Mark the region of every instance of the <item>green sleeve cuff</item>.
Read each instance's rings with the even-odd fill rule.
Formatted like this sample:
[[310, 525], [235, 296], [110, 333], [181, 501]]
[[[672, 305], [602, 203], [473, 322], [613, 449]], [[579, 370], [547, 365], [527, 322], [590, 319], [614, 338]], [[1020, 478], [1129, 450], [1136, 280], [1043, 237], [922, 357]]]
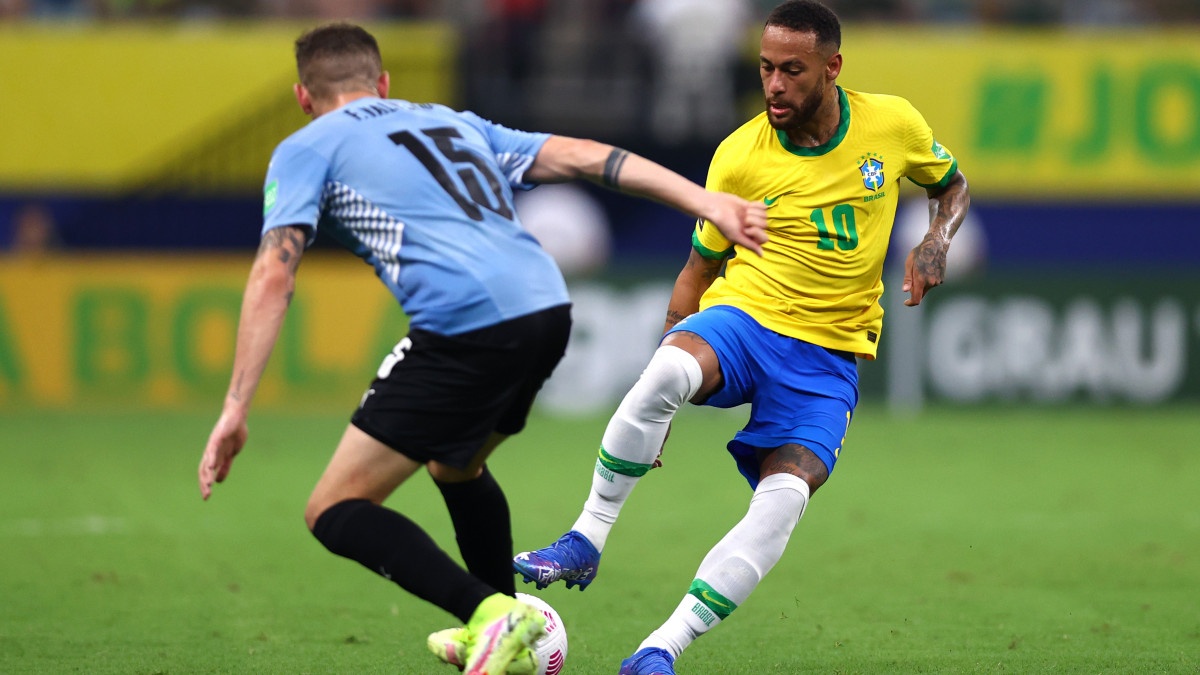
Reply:
[[693, 230], [692, 239], [692, 247], [703, 257], [712, 260], [719, 260], [728, 256], [733, 250], [735, 246], [731, 246], [723, 251], [715, 251], [704, 246], [700, 241], [697, 230]]
[[958, 171], [957, 159], [955, 158], [946, 174], [937, 183], [931, 184], [927, 184], [921, 183], [909, 177], [909, 180], [920, 187], [928, 189], [940, 189], [946, 187]]

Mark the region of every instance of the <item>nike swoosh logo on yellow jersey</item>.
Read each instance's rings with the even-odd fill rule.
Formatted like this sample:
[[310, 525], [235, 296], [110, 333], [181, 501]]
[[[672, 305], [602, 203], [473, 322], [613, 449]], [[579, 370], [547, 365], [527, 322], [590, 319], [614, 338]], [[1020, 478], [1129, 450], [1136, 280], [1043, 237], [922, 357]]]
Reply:
[[781, 197], [791, 193], [792, 191], [787, 191], [789, 192], [782, 193], [773, 198], [766, 198], [763, 200], [765, 205], [769, 207], [773, 206]]

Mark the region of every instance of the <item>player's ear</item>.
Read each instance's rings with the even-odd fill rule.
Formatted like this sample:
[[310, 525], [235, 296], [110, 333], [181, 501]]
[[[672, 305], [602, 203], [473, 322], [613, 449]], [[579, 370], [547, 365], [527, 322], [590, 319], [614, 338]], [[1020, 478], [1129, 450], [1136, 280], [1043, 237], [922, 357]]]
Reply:
[[826, 75], [829, 80], [835, 80], [840, 74], [843, 60], [840, 52], [835, 52], [829, 59], [826, 64]]
[[299, 83], [293, 84], [293, 92], [300, 107], [304, 113], [311, 116], [313, 112], [313, 106], [311, 96], [307, 89]]
[[387, 98], [390, 85], [390, 76], [387, 70], [381, 72], [381, 74], [377, 83], [377, 91], [380, 98]]

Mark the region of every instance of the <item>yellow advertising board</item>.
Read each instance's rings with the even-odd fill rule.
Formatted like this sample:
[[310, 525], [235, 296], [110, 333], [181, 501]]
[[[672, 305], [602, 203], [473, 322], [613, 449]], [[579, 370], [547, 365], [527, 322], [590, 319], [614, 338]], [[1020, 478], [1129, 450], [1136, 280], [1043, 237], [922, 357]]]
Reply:
[[[1200, 199], [1200, 29], [1007, 29], [847, 26], [844, 31], [844, 68], [839, 82], [848, 88], [908, 97], [927, 118], [939, 141], [955, 152], [975, 194], [982, 197], [1150, 200]], [[286, 131], [222, 144], [223, 134], [259, 118], [277, 116], [295, 128], [306, 121], [286, 99], [294, 74], [290, 45], [304, 25], [252, 22], [236, 24], [125, 24], [76, 28], [22, 24], [0, 25], [1, 99], [7, 103], [0, 131], [0, 189], [119, 191], [137, 187], [183, 149], [233, 145], [246, 157], [245, 184], [256, 188], [270, 151]], [[452, 103], [458, 38], [452, 26], [385, 24], [371, 28], [379, 36], [396, 97]], [[753, 29], [747, 37], [747, 68], [756, 68], [758, 35]], [[762, 110], [761, 94], [748, 95], [746, 113]]]
[[[17, 406], [44, 407], [98, 406], [168, 408], [201, 405], [219, 406], [228, 384], [242, 293], [253, 256], [200, 257], [185, 256], [121, 257], [71, 256], [22, 260], [0, 259], [0, 409]], [[306, 256], [298, 275], [296, 296], [256, 400], [256, 406], [342, 406], [349, 414], [384, 356], [407, 331], [407, 319], [368, 265], [348, 255], [316, 253]]]
[[[297, 80], [292, 43], [310, 24], [287, 22], [147, 22], [77, 25], [0, 22], [0, 63], [5, 64], [0, 86], [3, 113], [0, 133], [0, 189], [17, 190], [100, 192], [136, 189], [180, 155], [216, 143], [237, 146], [224, 150], [253, 168], [245, 186], [258, 188], [272, 149], [285, 136], [308, 121], [293, 100], [291, 86]], [[385, 66], [392, 75], [392, 96], [414, 100], [453, 103], [455, 88], [453, 64], [457, 53], [456, 35], [445, 25], [434, 23], [369, 24], [380, 44]], [[227, 137], [234, 130], [262, 122], [264, 117], [274, 118], [281, 130], [260, 135]]]
[[1037, 30], [895, 29], [847, 27], [843, 35], [844, 68], [839, 83], [848, 88], [906, 97], [925, 115], [939, 141], [954, 151], [975, 195], [993, 197], [1070, 197], [1154, 200], [1200, 200], [1200, 30]]

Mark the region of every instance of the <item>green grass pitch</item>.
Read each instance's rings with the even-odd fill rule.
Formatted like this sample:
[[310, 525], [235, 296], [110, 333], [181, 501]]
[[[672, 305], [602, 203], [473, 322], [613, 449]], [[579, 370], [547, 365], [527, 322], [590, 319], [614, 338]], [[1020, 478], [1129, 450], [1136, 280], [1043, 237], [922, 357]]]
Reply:
[[[934, 409], [912, 420], [896, 420], [879, 407], [860, 408], [833, 478], [812, 500], [781, 562], [733, 617], [696, 642], [676, 663], [680, 673], [1200, 673], [1200, 409], [1049, 408]], [[197, 496], [195, 468], [215, 414], [5, 412], [0, 423], [0, 673], [455, 673], [425, 651], [425, 635], [455, 620], [318, 545], [302, 524], [303, 503], [344, 427], [345, 414], [254, 414], [250, 443], [208, 504]], [[615, 673], [619, 662], [674, 609], [705, 552], [741, 517], [751, 494], [722, 448], [741, 418], [721, 411], [688, 409], [677, 418], [664, 460], [636, 489], [610, 539], [598, 579], [585, 594], [557, 586], [538, 593], [560, 611], [570, 634], [567, 674]], [[535, 416], [528, 429], [501, 449], [491, 466], [510, 497], [518, 550], [545, 545], [571, 524], [584, 500], [604, 419], [555, 420]], [[426, 527], [445, 548], [456, 552], [447, 516], [427, 476], [421, 473], [388, 502]]]

